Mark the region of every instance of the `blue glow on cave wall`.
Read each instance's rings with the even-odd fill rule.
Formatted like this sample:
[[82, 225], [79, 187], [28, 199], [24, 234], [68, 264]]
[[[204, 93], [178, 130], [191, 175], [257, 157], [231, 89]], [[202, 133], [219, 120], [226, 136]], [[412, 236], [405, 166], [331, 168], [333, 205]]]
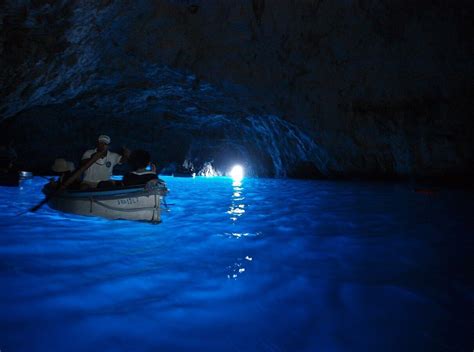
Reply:
[[[472, 198], [474, 121], [472, 115], [474, 68], [472, 36], [474, 1], [294, 1], [290, 0], [208, 1], [145, 0], [131, 1], [6, 1], [0, 3], [0, 332], [0, 351], [106, 351], [111, 350], [174, 351], [472, 351], [472, 281]], [[124, 148], [148, 151], [164, 184], [150, 183], [124, 187], [119, 184], [134, 162], [115, 166], [113, 179], [101, 189], [45, 188], [55, 159], [64, 158], [79, 167], [84, 152], [95, 147], [97, 136], [105, 133], [111, 137], [110, 151], [124, 154]], [[120, 220], [106, 220], [97, 205], [119, 214]], [[35, 178], [19, 179], [20, 170], [33, 172]], [[71, 199], [82, 199], [82, 217]], [[159, 217], [138, 218], [144, 213]]]

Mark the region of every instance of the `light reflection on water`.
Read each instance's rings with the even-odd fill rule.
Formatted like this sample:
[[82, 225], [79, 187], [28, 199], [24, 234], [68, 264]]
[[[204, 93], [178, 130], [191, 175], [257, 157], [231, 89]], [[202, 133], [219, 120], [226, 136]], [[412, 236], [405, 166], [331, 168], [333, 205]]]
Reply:
[[191, 350], [238, 351], [348, 351], [408, 351], [470, 348], [468, 307], [472, 301], [472, 282], [469, 278], [472, 247], [472, 195], [449, 190], [434, 196], [419, 195], [402, 185], [255, 179], [233, 182], [228, 178], [202, 178], [186, 179], [164, 177], [170, 189], [170, 211], [163, 214], [163, 223], [158, 225], [137, 222], [115, 221], [58, 213], [45, 206], [36, 213], [17, 214], [39, 202], [43, 197], [38, 188], [47, 180], [37, 178], [12, 189], [0, 188], [0, 349], [5, 351], [58, 350], [134, 350], [187, 351]]
[[237, 219], [245, 213], [245, 206], [244, 202], [245, 198], [243, 195], [244, 190], [242, 181], [235, 181], [235, 179], [232, 183], [233, 190], [232, 201], [228, 214], [230, 214], [230, 219], [233, 221], [237, 221]]

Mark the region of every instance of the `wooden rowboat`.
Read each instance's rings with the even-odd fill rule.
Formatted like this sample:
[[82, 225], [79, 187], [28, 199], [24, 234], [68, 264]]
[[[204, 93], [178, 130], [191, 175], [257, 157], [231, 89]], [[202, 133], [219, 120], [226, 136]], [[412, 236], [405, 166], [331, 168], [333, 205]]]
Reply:
[[161, 222], [161, 211], [160, 206], [162, 199], [167, 193], [166, 187], [162, 186], [151, 189], [146, 189], [144, 185], [104, 189], [84, 190], [65, 190], [58, 193], [53, 184], [48, 184], [42, 190], [48, 199], [47, 203], [50, 208], [63, 212], [81, 215], [103, 217], [109, 219], [118, 219], [148, 221], [155, 223]]

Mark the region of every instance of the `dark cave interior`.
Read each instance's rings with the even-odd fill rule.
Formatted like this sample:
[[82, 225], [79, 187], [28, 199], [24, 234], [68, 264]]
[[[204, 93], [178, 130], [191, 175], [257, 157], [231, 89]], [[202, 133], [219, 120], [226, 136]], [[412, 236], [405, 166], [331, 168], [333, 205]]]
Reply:
[[474, 77], [472, 3], [467, 1], [448, 3], [425, 1], [301, 1], [177, 1], [99, 2], [43, 1], [5, 1], [1, 10], [0, 98], [1, 141], [4, 146], [10, 144], [17, 150], [19, 166], [47, 175], [53, 159], [60, 156], [76, 161], [101, 133], [110, 134], [115, 147], [146, 148], [163, 171], [171, 170], [185, 161], [193, 161], [199, 168], [208, 161], [222, 174], [234, 160], [245, 164], [250, 175], [267, 177], [396, 179], [405, 178], [459, 179], [472, 177], [474, 163], [472, 106]]

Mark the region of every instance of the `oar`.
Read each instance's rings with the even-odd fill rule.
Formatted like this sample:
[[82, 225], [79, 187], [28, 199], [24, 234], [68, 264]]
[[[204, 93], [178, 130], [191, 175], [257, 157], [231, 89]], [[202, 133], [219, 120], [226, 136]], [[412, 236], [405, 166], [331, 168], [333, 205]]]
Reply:
[[99, 159], [104, 156], [102, 152], [98, 152], [97, 154], [90, 159], [82, 166], [73, 173], [64, 183], [60, 184], [60, 187], [55, 191], [46, 196], [40, 203], [33, 207], [28, 211], [35, 212], [39, 209], [45, 204], [53, 197], [57, 196], [61, 193], [77, 179], [91, 166]]

